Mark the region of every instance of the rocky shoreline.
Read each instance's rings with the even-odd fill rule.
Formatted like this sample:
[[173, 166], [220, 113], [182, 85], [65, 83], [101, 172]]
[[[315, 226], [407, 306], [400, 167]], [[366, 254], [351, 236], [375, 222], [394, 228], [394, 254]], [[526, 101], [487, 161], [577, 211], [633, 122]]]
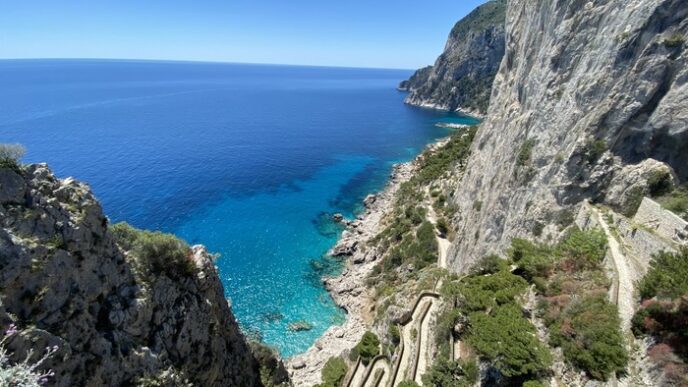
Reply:
[[430, 109], [457, 113], [459, 114], [477, 118], [483, 120], [487, 118], [487, 115], [475, 109], [460, 107], [455, 108], [457, 109], [451, 110], [448, 106], [436, 103], [425, 101], [419, 102], [414, 100], [410, 100], [407, 96], [407, 99], [403, 102], [409, 105], [418, 107], [426, 109]]
[[[368, 195], [364, 201], [366, 211], [351, 221], [336, 217], [347, 226], [340, 239], [330, 252], [331, 256], [346, 257], [346, 267], [340, 276], [323, 278], [325, 286], [336, 304], [348, 312], [344, 325], [330, 327], [306, 352], [288, 359], [286, 365], [294, 386], [312, 386], [320, 382], [322, 368], [330, 357], [337, 356], [350, 349], [356, 345], [365, 331], [370, 328], [374, 316], [373, 304], [365, 280], [376, 265], [380, 255], [376, 250], [367, 246], [368, 242], [378, 234], [384, 217], [392, 210], [395, 196], [401, 184], [409, 180], [417, 170], [420, 155], [412, 161], [395, 165], [387, 186], [380, 192], [374, 195]], [[444, 145], [448, 139], [444, 138], [428, 146], [434, 148]]]

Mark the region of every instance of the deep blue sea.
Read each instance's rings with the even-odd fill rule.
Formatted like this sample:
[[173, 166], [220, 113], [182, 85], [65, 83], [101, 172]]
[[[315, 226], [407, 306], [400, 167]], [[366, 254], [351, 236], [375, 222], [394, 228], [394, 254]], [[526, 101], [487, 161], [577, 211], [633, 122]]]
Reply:
[[[393, 164], [411, 159], [428, 143], [449, 133], [433, 125], [440, 121], [472, 123], [470, 118], [406, 106], [395, 86], [410, 75], [411, 71], [178, 62], [68, 60], [0, 61], [0, 142], [23, 143], [28, 150], [25, 162], [48, 162], [59, 177], [73, 176], [90, 184], [112, 222], [126, 221], [138, 227], [174, 232], [192, 244], [201, 243], [221, 255], [217, 262], [228, 298], [243, 329], [290, 356], [305, 350], [330, 326], [345, 319], [323, 288], [320, 279], [323, 274], [338, 272], [340, 264], [324, 256], [342, 231], [329, 219], [334, 212], [354, 216], [364, 196], [384, 186]], [[314, 327], [311, 331], [290, 332], [287, 325], [299, 321], [307, 321]]]

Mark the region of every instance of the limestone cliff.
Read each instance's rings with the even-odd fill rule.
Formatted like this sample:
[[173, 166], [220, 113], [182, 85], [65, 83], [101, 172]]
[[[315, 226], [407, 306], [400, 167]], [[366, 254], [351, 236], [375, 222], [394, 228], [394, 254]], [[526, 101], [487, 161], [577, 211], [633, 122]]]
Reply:
[[458, 109], [483, 115], [486, 112], [490, 97], [491, 86], [505, 50], [504, 24], [506, 4], [506, 0], [493, 0], [479, 7], [457, 23], [450, 33], [443, 53], [439, 56], [434, 65], [419, 70], [408, 80], [401, 83], [399, 88], [410, 92], [405, 102], [413, 105], [431, 107], [454, 111]]
[[56, 375], [47, 382], [59, 386], [100, 386], [137, 385], [145, 379], [154, 385], [187, 385], [186, 381], [201, 386], [261, 386], [258, 365], [232, 314], [211, 257], [202, 246], [187, 247], [190, 274], [177, 276], [167, 269], [156, 272], [142, 272], [134, 256], [117, 242], [99, 204], [87, 186], [72, 179], [60, 180], [55, 178], [47, 166], [40, 164], [26, 167], [21, 171], [0, 167], [0, 326], [6, 328], [13, 323], [21, 329], [21, 335], [16, 335], [6, 344], [14, 352], [15, 360], [21, 361], [30, 349], [35, 350], [34, 356], [41, 355], [43, 348], [57, 346], [58, 350], [43, 366], [54, 370]]
[[616, 0], [594, 1], [562, 0], [513, 0], [508, 3], [506, 19], [506, 51], [495, 79], [487, 119], [478, 132], [463, 178], [447, 190], [458, 210], [454, 220], [458, 236], [449, 253], [449, 266], [456, 271], [463, 270], [478, 257], [491, 252], [503, 252], [512, 236], [534, 236], [543, 239], [557, 237], [557, 222], [568, 219], [571, 208], [586, 199], [607, 204], [625, 213], [633, 214], [641, 199], [660, 179], [670, 184], [688, 179], [688, 67], [686, 61], [688, 29], [688, 3], [684, 0]]

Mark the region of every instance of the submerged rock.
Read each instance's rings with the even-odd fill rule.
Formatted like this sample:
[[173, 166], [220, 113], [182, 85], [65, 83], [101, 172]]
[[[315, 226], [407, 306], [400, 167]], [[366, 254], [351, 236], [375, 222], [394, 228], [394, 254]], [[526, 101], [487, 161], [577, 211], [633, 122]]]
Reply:
[[288, 325], [288, 330], [292, 331], [293, 332], [308, 331], [312, 329], [314, 327], [311, 323], [302, 320], [302, 321], [293, 322]]

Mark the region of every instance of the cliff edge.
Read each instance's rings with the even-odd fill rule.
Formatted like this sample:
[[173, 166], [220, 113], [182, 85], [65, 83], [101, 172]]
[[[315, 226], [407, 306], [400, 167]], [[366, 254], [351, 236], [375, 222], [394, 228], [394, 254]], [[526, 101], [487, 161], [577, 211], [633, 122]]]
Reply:
[[34, 360], [42, 356], [42, 348], [56, 348], [55, 352], [41, 366], [55, 372], [46, 382], [58, 386], [137, 385], [147, 383], [154, 385], [260, 386], [259, 365], [241, 333], [228, 304], [211, 255], [201, 246], [190, 247], [171, 235], [141, 231], [125, 225], [110, 226], [99, 204], [87, 186], [70, 178], [57, 180], [45, 164], [35, 164], [15, 169], [0, 167], [0, 326], [20, 331], [4, 340], [13, 361], [23, 361], [27, 354]]
[[401, 82], [399, 89], [411, 92], [404, 101], [412, 105], [436, 108], [453, 111], [460, 110], [482, 116], [486, 113], [490, 98], [491, 87], [505, 50], [504, 26], [506, 5], [506, 0], [493, 0], [477, 8], [455, 25], [449, 35], [444, 51], [437, 59], [434, 65], [420, 69], [408, 80]]
[[567, 211], [585, 200], [604, 204], [632, 216], [644, 195], [652, 195], [654, 190], [685, 181], [688, 176], [688, 147], [688, 67], [686, 62], [688, 29], [688, 3], [682, 0], [649, 0], [588, 2], [569, 0], [564, 1], [514, 0], [509, 2], [506, 18], [506, 52], [494, 82], [488, 117], [478, 132], [463, 178], [449, 195], [458, 212], [453, 220], [458, 236], [449, 253], [449, 266], [455, 271], [463, 271], [478, 258], [490, 253], [503, 253], [513, 237], [532, 237], [542, 240], [558, 236], [557, 219], [569, 217]]

